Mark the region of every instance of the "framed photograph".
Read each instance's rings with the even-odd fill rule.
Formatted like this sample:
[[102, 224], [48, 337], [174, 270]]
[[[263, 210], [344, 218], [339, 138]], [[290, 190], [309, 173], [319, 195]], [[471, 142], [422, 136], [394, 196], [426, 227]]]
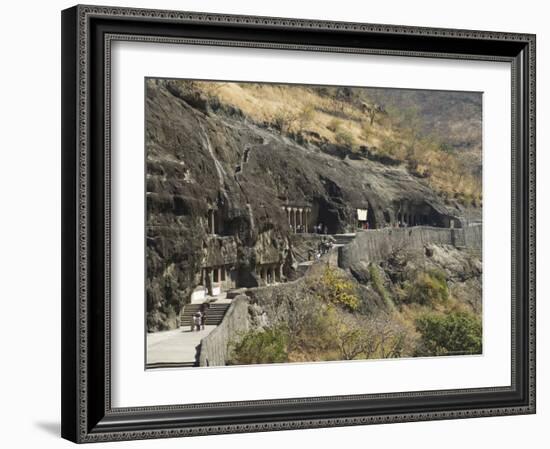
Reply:
[[62, 11], [62, 436], [77, 443], [535, 413], [535, 35], [476, 31], [89, 6], [78, 6]]

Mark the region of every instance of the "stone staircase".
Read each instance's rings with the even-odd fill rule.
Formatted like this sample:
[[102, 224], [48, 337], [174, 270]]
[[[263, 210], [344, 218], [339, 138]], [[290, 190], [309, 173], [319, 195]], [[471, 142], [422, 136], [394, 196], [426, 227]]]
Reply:
[[[220, 324], [224, 317], [231, 303], [222, 303], [218, 304], [214, 303], [210, 303], [210, 307], [206, 309], [206, 325], [212, 325], [216, 326]], [[180, 326], [191, 326], [193, 320], [193, 316], [196, 312], [200, 310], [201, 304], [188, 304], [184, 306], [184, 307], [180, 315]]]

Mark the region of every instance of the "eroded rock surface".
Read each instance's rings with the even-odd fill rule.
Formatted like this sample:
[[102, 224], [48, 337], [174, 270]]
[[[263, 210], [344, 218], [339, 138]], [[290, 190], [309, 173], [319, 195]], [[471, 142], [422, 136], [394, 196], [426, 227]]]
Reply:
[[465, 216], [473, 212], [464, 210], [457, 204], [446, 204], [420, 179], [408, 173], [404, 166], [386, 164], [363, 157], [351, 157], [334, 146], [320, 147], [284, 136], [279, 131], [250, 122], [237, 110], [208, 99], [198, 92], [188, 91], [177, 81], [149, 80], [146, 88], [147, 240], [147, 322], [149, 332], [175, 327], [181, 307], [190, 301], [191, 293], [199, 284], [211, 289], [212, 275], [227, 288], [260, 286], [268, 279], [284, 280], [291, 276], [296, 257], [293, 251], [294, 237], [285, 206], [310, 207], [307, 226], [310, 232], [316, 223], [322, 223], [329, 234], [355, 231], [357, 209], [368, 208], [369, 228], [392, 226], [402, 220], [412, 225], [461, 226]]

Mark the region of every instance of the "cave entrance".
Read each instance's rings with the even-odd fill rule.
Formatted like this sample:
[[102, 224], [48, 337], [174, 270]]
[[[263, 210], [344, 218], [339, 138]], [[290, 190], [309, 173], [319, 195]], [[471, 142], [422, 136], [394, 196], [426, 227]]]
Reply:
[[258, 280], [250, 269], [249, 267], [240, 267], [237, 272], [236, 281], [236, 288], [250, 288], [259, 286]]
[[276, 263], [274, 264], [262, 264], [257, 266], [255, 271], [258, 279], [264, 285], [271, 285], [282, 281], [283, 277], [282, 270], [283, 272], [283, 265]]
[[430, 207], [430, 211], [428, 215], [428, 223], [430, 226], [439, 227], [447, 227], [447, 224], [444, 216], [439, 213], [434, 209]]
[[397, 215], [397, 220], [400, 226], [406, 226], [404, 227], [415, 226], [450, 227], [450, 222], [449, 217], [443, 213], [440, 212], [429, 203], [425, 202], [414, 204], [404, 201], [400, 203]]
[[374, 210], [370, 203], [369, 202], [367, 216], [367, 221], [368, 229], [376, 229], [377, 225]]
[[342, 227], [340, 223], [340, 218], [338, 210], [331, 207], [328, 203], [324, 201], [320, 201], [318, 206], [317, 221], [317, 226], [321, 225], [322, 233], [326, 233], [331, 234], [335, 234], [341, 231]]

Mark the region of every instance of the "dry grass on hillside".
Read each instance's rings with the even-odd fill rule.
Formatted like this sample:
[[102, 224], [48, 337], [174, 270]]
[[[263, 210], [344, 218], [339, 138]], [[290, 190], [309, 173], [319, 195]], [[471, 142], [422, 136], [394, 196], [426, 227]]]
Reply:
[[368, 147], [371, 153], [392, 158], [406, 164], [410, 172], [424, 179], [445, 198], [450, 200], [454, 199], [468, 206], [481, 206], [481, 179], [473, 174], [460, 157], [444, 149], [444, 143], [434, 138], [421, 137], [415, 131], [413, 121], [407, 128], [407, 121], [385, 113], [376, 113], [373, 120], [367, 109], [374, 110], [375, 104], [345, 99], [339, 99], [326, 95], [320, 95], [318, 90], [303, 86], [252, 83], [212, 82], [196, 82], [194, 86], [210, 97], [215, 97], [222, 103], [231, 105], [239, 109], [254, 122], [270, 124], [286, 134], [301, 134], [307, 141], [335, 143], [346, 146], [352, 151], [359, 151], [360, 147]]

